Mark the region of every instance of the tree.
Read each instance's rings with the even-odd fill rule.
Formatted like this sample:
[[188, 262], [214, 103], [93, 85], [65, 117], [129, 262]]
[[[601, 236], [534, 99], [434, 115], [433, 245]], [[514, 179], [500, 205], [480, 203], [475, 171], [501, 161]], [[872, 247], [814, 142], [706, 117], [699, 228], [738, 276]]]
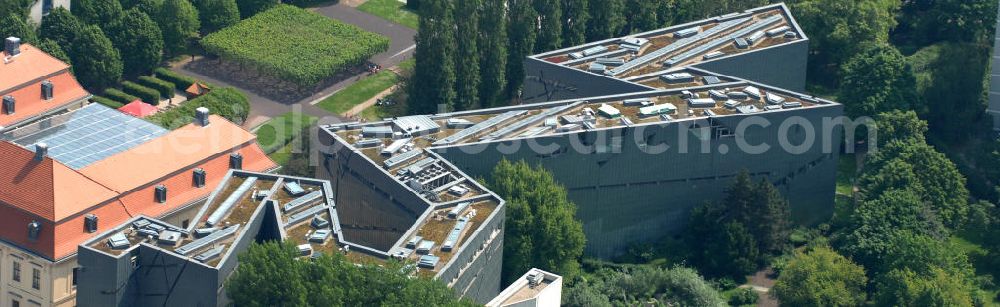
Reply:
[[119, 0], [72, 0], [70, 6], [73, 14], [75, 15], [84, 23], [101, 26], [106, 25], [120, 18], [123, 13], [123, 9]]
[[50, 55], [72, 66], [72, 62], [70, 58], [66, 52], [54, 41], [49, 39], [45, 39], [38, 43], [36, 47]]
[[19, 37], [23, 43], [28, 43], [37, 44], [39, 40], [34, 28], [27, 23], [25, 18], [19, 15], [13, 13], [4, 16], [0, 16], [0, 37], [6, 38], [9, 37]]
[[922, 276], [908, 270], [893, 270], [878, 281], [878, 289], [875, 295], [875, 300], [879, 306], [974, 306], [975, 299], [973, 296], [976, 291], [971, 285], [941, 269], [934, 268], [929, 276]]
[[838, 68], [852, 56], [859, 53], [863, 45], [887, 41], [890, 31], [896, 24], [894, 16], [899, 9], [901, 1], [866, 1], [844, 0], [805, 0], [794, 4], [792, 8], [797, 20], [810, 39], [810, 47], [809, 76], [823, 78], [817, 80], [829, 85], [835, 85], [838, 78]]
[[847, 254], [870, 270], [877, 272], [886, 272], [884, 265], [897, 237], [909, 233], [926, 235], [939, 239], [947, 238], [948, 232], [923, 204], [915, 192], [908, 190], [894, 189], [885, 192], [871, 200], [861, 202], [851, 215], [851, 226], [842, 241], [840, 250]]
[[75, 41], [77, 34], [82, 27], [77, 18], [66, 9], [62, 7], [56, 7], [50, 11], [48, 15], [44, 16], [39, 31], [42, 39], [50, 39], [55, 42], [60, 46], [70, 46]]
[[924, 194], [924, 190], [917, 176], [914, 167], [901, 159], [894, 159], [886, 164], [877, 171], [871, 172], [867, 172], [859, 179], [858, 184], [862, 199], [875, 199], [886, 192], [891, 190], [904, 188], [918, 195]]
[[587, 29], [587, 41], [593, 41], [610, 38], [620, 34], [623, 28], [626, 24], [625, 13], [625, 0], [607, 0], [603, 1], [595, 1], [590, 3], [589, 22]]
[[912, 109], [916, 100], [916, 81], [911, 67], [902, 54], [892, 46], [885, 43], [869, 45], [847, 61], [841, 69], [841, 89], [839, 99], [845, 106], [848, 115], [855, 117], [862, 116], [868, 116], [895, 110], [907, 110]]
[[928, 130], [927, 122], [919, 119], [915, 111], [895, 110], [878, 114], [875, 118], [877, 126], [878, 147], [883, 147], [893, 140], [912, 140], [916, 142], [925, 142], [925, 134]]
[[762, 179], [755, 187], [753, 200], [749, 219], [743, 221], [759, 245], [760, 253], [780, 254], [786, 249], [788, 242], [788, 237], [791, 230], [790, 210], [788, 202], [771, 183]]
[[967, 216], [969, 192], [966, 187], [966, 181], [953, 162], [928, 144], [911, 139], [910, 141], [902, 140], [890, 141], [886, 146], [868, 158], [863, 176], [880, 172], [882, 167], [886, 165], [894, 159], [898, 158], [912, 166], [918, 181], [922, 190], [918, 191], [920, 200], [928, 203], [934, 214], [940, 216], [939, 220], [952, 229], [960, 229]]
[[206, 34], [211, 33], [233, 25], [240, 21], [240, 14], [235, 0], [200, 0], [198, 6], [201, 26], [201, 33]]
[[599, 268], [590, 277], [576, 281], [566, 288], [563, 302], [564, 306], [635, 306], [640, 305], [673, 306], [726, 306], [725, 301], [721, 295], [693, 269], [683, 267], [663, 268], [646, 265], [625, 266], [620, 269]]
[[241, 0], [237, 2], [239, 6], [239, 12], [243, 18], [248, 18], [260, 12], [264, 11], [280, 4], [280, 0]]
[[454, 13], [454, 2], [447, 0], [428, 0], [421, 2], [420, 7], [421, 11], [420, 15], [419, 30], [416, 37], [416, 48], [415, 53], [416, 63], [413, 81], [411, 85], [408, 106], [412, 114], [421, 114], [445, 112], [454, 110], [456, 73], [455, 72], [455, 56], [456, 50]]
[[506, 96], [520, 98], [520, 92], [522, 88], [525, 75], [524, 62], [524, 58], [532, 53], [536, 41], [537, 29], [537, 14], [531, 4], [531, 0], [512, 0], [508, 2], [509, 8], [508, 41], [508, 55], [506, 73], [507, 79], [506, 86]]
[[663, 5], [663, 1], [657, 0], [627, 0], [625, 11], [630, 13], [626, 15], [627, 21], [625, 28], [625, 33], [633, 33], [654, 30], [662, 26], [658, 18], [658, 6]]
[[72, 45], [70, 55], [74, 68], [74, 72], [77, 78], [84, 87], [91, 92], [98, 93], [109, 87], [116, 85], [121, 79], [123, 68], [122, 60], [118, 51], [114, 48], [112, 43], [97, 26], [92, 25], [83, 28]]
[[479, 100], [481, 105], [485, 107], [494, 106], [502, 96], [507, 82], [505, 72], [507, 65], [507, 15], [505, 7], [506, 0], [483, 0], [483, 9], [480, 19], [479, 31], [485, 33], [479, 36], [480, 66]]
[[980, 129], [980, 122], [984, 115], [982, 110], [986, 108], [986, 99], [984, 82], [988, 73], [990, 49], [989, 45], [975, 44], [947, 44], [942, 47], [931, 69], [931, 78], [929, 86], [922, 92], [924, 99], [928, 102], [927, 106], [928, 110], [927, 118], [931, 132], [945, 140], [955, 144], [967, 139]]
[[686, 232], [684, 238], [687, 248], [690, 252], [689, 261], [702, 272], [709, 276], [717, 277], [726, 276], [736, 278], [741, 278], [755, 269], [760, 261], [760, 256], [757, 243], [741, 222], [730, 221], [727, 215], [729, 209], [719, 204], [707, 203], [694, 208], [691, 212]]
[[182, 52], [187, 46], [189, 40], [197, 37], [200, 24], [198, 12], [190, 2], [186, 0], [165, 0], [159, 11], [159, 17], [157, 20], [160, 26], [164, 43], [164, 52], [169, 55], [176, 55]]
[[147, 14], [134, 8], [128, 10], [122, 18], [108, 26], [108, 36], [121, 54], [124, 67], [124, 76], [136, 76], [150, 73], [160, 62], [164, 43], [160, 28]]
[[424, 278], [410, 278], [414, 268], [390, 261], [382, 265], [356, 265], [347, 261], [342, 254], [324, 255], [312, 260], [301, 260], [295, 246], [290, 243], [267, 242], [262, 244], [254, 244], [244, 253], [239, 256], [240, 265], [226, 283], [226, 292], [235, 305], [242, 306], [474, 306], [472, 302], [456, 299], [454, 292], [441, 282]]
[[160, 14], [160, 10], [163, 6], [164, 0], [137, 0], [135, 4], [132, 8], [136, 8], [144, 12], [155, 20]]
[[455, 110], [468, 110], [474, 108], [479, 100], [480, 72], [478, 41], [481, 35], [479, 29], [479, 12], [482, 5], [482, 0], [465, 0], [456, 2], [455, 14], [462, 17], [456, 19], [457, 23], [456, 39], [458, 42], [455, 57], [456, 76], [455, 89]]
[[534, 7], [539, 17], [539, 28], [534, 48], [535, 52], [541, 52], [559, 49], [561, 45], [561, 40], [563, 20], [562, 17], [562, 0], [534, 0]]
[[572, 1], [564, 1], [562, 4], [563, 13], [562, 14], [563, 23], [562, 28], [562, 47], [568, 47], [580, 45], [584, 43], [586, 38], [586, 34], [589, 17], [589, 0], [574, 0]]
[[861, 306], [865, 301], [865, 293], [867, 278], [863, 267], [854, 263], [827, 247], [818, 247], [806, 253], [797, 252], [794, 257], [782, 271], [770, 293], [784, 305], [795, 306]]
[[0, 16], [7, 16], [13, 14], [21, 17], [27, 20], [31, 4], [36, 1], [30, 0], [9, 0], [7, 1], [0, 1]]
[[502, 159], [494, 169], [491, 176], [490, 189], [507, 201], [506, 223], [504, 249], [504, 284], [509, 283], [531, 268], [535, 267], [559, 274], [568, 280], [572, 280], [580, 270], [578, 260], [582, 255], [585, 244], [582, 223], [575, 218], [576, 205], [568, 200], [566, 189], [555, 181], [551, 174], [540, 166], [534, 169], [523, 161], [513, 163]]

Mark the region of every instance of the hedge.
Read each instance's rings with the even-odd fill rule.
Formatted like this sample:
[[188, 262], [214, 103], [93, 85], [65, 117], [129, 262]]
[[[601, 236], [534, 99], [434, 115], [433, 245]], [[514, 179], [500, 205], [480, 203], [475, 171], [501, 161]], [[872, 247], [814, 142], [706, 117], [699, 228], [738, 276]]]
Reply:
[[123, 104], [127, 104], [131, 102], [141, 98], [125, 93], [120, 90], [111, 88], [112, 89], [105, 89], [104, 96], [113, 100], [119, 102]]
[[197, 79], [184, 75], [171, 71], [169, 69], [160, 67], [154, 70], [155, 76], [160, 79], [173, 83], [178, 91], [184, 91], [188, 88], [193, 84], [198, 81]]
[[138, 79], [138, 83], [147, 87], [157, 90], [162, 98], [170, 98], [174, 96], [175, 92], [175, 84], [154, 77], [148, 76], [140, 76]]
[[111, 99], [99, 96], [93, 96], [91, 99], [92, 102], [98, 103], [106, 106], [112, 108], [117, 109], [123, 106], [124, 106], [124, 104]]
[[208, 108], [211, 114], [216, 114], [236, 123], [241, 123], [245, 120], [249, 113], [250, 107], [249, 100], [245, 94], [233, 88], [227, 87], [214, 89], [207, 94], [188, 101], [177, 107], [164, 111], [158, 113], [146, 118], [148, 120], [168, 129], [175, 129], [186, 125], [192, 122], [196, 109], [203, 106]]
[[389, 48], [389, 38], [291, 5], [279, 5], [230, 27], [211, 34], [200, 41], [205, 50], [226, 60], [252, 67], [258, 71], [276, 78], [289, 81], [299, 86], [311, 86], [351, 67], [365, 63], [369, 58]]
[[134, 95], [138, 97], [143, 101], [152, 105], [158, 105], [160, 98], [160, 94], [157, 90], [147, 87], [141, 85], [130, 81], [122, 82], [123, 91], [130, 94]]

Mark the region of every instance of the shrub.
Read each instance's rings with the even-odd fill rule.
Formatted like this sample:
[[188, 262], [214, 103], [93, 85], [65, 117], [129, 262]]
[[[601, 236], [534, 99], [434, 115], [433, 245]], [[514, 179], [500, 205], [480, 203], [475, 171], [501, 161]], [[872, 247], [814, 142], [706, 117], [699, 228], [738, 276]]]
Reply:
[[91, 99], [92, 102], [98, 103], [106, 106], [112, 108], [116, 109], [121, 107], [125, 105], [124, 104], [111, 99], [99, 96], [93, 96]]
[[130, 94], [134, 95], [138, 97], [143, 101], [150, 104], [155, 105], [159, 103], [160, 98], [160, 94], [157, 90], [147, 87], [141, 85], [130, 81], [126, 81], [122, 83], [123, 91]]
[[146, 119], [168, 129], [175, 129], [191, 123], [196, 109], [203, 106], [209, 109], [212, 114], [216, 114], [236, 123], [242, 123], [246, 118], [250, 109], [249, 101], [246, 95], [236, 89], [227, 87], [214, 89], [207, 94], [188, 101], [175, 108], [155, 114]]
[[733, 306], [743, 306], [748, 305], [755, 306], [759, 298], [756, 292], [749, 288], [741, 288], [734, 291], [731, 295], [729, 299], [729, 304]]
[[198, 81], [197, 79], [174, 72], [166, 68], [161, 67], [154, 70], [156, 77], [163, 80], [173, 83], [178, 91], [184, 91], [193, 84]]
[[157, 90], [162, 98], [170, 98], [174, 96], [176, 84], [149, 76], [141, 76], [137, 79], [139, 83], [147, 87]]
[[[211, 34], [201, 40], [201, 45], [209, 52], [232, 62], [249, 65], [258, 71], [293, 83], [300, 86], [311, 86], [352, 66], [359, 65], [376, 54], [388, 49], [389, 39], [381, 35], [363, 30], [355, 26], [337, 21], [307, 10], [288, 5], [278, 6], [256, 15], [233, 26]], [[295, 46], [294, 50], [290, 50], [288, 46]]]
[[113, 89], [108, 89], [104, 91], [104, 96], [120, 103], [125, 104], [129, 103], [140, 98], [126, 93], [120, 90], [111, 88]]

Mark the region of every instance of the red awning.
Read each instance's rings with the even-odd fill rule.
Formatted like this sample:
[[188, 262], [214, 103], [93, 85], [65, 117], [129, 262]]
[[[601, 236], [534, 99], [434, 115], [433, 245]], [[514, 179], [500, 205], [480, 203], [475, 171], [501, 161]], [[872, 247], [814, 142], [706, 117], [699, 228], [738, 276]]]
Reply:
[[138, 100], [132, 102], [118, 109], [118, 110], [122, 112], [139, 118], [143, 118], [154, 114], [158, 111], [157, 107], [151, 105]]

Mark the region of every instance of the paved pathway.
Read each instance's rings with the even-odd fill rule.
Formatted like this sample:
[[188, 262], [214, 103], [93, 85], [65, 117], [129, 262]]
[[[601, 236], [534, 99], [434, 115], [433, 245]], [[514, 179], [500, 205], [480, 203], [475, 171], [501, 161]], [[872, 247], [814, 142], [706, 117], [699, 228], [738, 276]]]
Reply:
[[[345, 119], [315, 106], [321, 100], [367, 76], [367, 72], [345, 79], [293, 104], [282, 103], [262, 96], [244, 87], [244, 85], [227, 82], [195, 72], [187, 68], [188, 59], [171, 65], [172, 70], [195, 77], [207, 82], [222, 86], [229, 86], [239, 88], [248, 95], [251, 105], [251, 111], [243, 127], [252, 128], [261, 124], [272, 118], [292, 111], [299, 110], [305, 114], [320, 117], [320, 124], [341, 122]], [[350, 6], [342, 4], [333, 4], [313, 9], [318, 13], [331, 18], [358, 26], [366, 30], [382, 34], [390, 38], [391, 42], [389, 50], [373, 57], [371, 61], [387, 68], [393, 67], [412, 56], [415, 45], [414, 38], [416, 31], [406, 27], [360, 11]]]

